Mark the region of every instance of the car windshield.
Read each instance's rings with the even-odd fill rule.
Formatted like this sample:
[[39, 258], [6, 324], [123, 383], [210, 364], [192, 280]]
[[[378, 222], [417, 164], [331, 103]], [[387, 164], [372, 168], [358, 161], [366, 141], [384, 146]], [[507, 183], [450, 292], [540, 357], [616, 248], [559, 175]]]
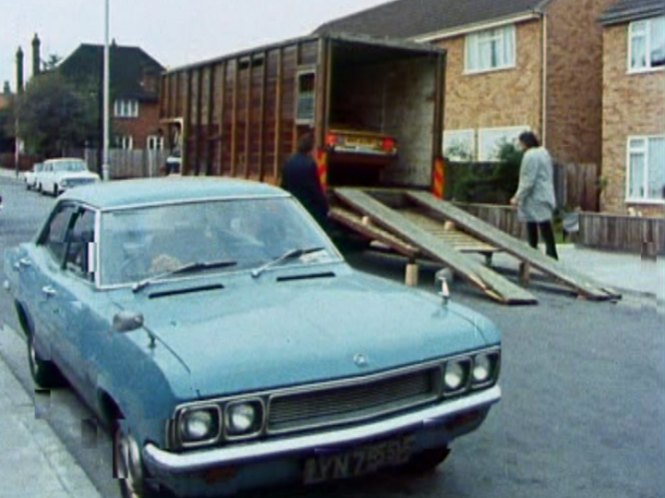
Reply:
[[[126, 209], [102, 213], [100, 244], [100, 277], [102, 285], [119, 285], [139, 282], [174, 271], [192, 263], [199, 271], [231, 271], [255, 269], [294, 249], [318, 248], [315, 252], [303, 251], [301, 257], [290, 259], [282, 264], [312, 264], [336, 261], [339, 255], [332, 244], [291, 198], [253, 198], [255, 199], [218, 200]], [[192, 272], [174, 274], [170, 278], [183, 278], [191, 276]], [[208, 262], [234, 262], [228, 265], [207, 265]]]
[[77, 172], [86, 171], [87, 169], [83, 161], [60, 161], [53, 164], [53, 171], [58, 172]]

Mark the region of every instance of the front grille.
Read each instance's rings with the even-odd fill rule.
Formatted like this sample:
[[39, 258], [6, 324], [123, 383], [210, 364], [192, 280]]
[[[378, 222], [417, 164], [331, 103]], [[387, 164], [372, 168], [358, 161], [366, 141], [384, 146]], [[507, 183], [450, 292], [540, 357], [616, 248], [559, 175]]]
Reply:
[[347, 423], [371, 418], [413, 408], [437, 399], [440, 389], [440, 370], [437, 366], [422, 370], [399, 374], [370, 381], [361, 379], [356, 383], [328, 388], [315, 388], [303, 392], [279, 394], [270, 398], [267, 432], [272, 434], [283, 433]]

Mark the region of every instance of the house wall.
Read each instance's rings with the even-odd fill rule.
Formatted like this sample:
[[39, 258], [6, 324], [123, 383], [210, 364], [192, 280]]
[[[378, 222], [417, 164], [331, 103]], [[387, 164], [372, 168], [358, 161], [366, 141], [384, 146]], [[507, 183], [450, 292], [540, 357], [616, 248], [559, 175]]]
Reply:
[[133, 138], [133, 149], [143, 149], [147, 148], [147, 137], [151, 135], [157, 135], [160, 128], [159, 111], [159, 104], [156, 100], [155, 102], [140, 102], [138, 118], [113, 118], [113, 131], [115, 135], [131, 135]]
[[630, 135], [665, 135], [665, 116], [662, 111], [665, 100], [665, 71], [661, 70], [637, 74], [628, 74], [627, 52], [628, 48], [628, 23], [605, 28], [603, 36], [604, 51], [603, 56], [602, 157], [602, 174], [605, 185], [601, 197], [601, 210], [615, 213], [626, 213], [631, 206], [645, 215], [665, 216], [665, 206], [641, 204], [634, 205], [626, 204], [627, 142]]
[[601, 156], [602, 51], [602, 29], [596, 19], [616, 0], [556, 0], [549, 4], [546, 13], [547, 47], [546, 145], [557, 161], [568, 163], [585, 163], [600, 164]]
[[528, 125], [534, 131], [539, 134], [541, 130], [541, 83], [542, 79], [541, 66], [542, 57], [540, 21], [529, 21], [516, 24], [516, 67], [474, 74], [464, 74], [465, 66], [465, 35], [443, 40], [436, 43], [447, 50], [447, 56], [444, 129], [449, 130], [457, 130]]

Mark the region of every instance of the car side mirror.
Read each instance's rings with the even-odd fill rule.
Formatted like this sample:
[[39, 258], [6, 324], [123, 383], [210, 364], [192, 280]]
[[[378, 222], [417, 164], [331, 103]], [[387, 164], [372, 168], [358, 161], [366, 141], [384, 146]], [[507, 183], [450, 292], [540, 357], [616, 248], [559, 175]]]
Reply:
[[129, 332], [137, 329], [143, 326], [144, 322], [144, 317], [141, 313], [124, 310], [117, 313], [113, 318], [113, 328], [118, 332]]

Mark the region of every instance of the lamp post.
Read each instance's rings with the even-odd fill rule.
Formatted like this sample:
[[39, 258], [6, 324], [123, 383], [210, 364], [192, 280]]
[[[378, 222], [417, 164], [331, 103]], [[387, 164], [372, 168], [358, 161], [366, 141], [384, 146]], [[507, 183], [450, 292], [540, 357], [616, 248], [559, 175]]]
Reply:
[[109, 180], [109, 134], [110, 130], [109, 121], [109, 93], [110, 87], [109, 83], [110, 79], [109, 27], [109, 0], [105, 0], [105, 31], [103, 71], [103, 143], [102, 166], [102, 174], [104, 182]]

